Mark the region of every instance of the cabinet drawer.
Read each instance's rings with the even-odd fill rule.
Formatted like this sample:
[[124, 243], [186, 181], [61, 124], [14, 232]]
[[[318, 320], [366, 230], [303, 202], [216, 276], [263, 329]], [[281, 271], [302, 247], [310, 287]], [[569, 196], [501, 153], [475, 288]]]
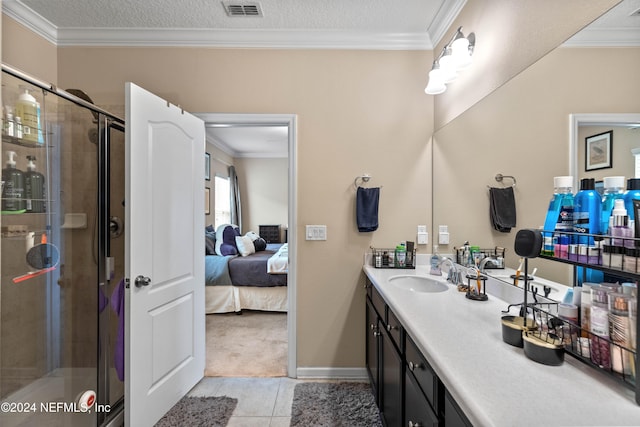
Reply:
[[402, 332], [403, 328], [400, 322], [389, 307], [387, 310], [387, 316], [386, 329], [394, 343], [399, 350], [403, 348], [402, 345], [403, 344], [402, 339], [403, 335]]
[[438, 406], [438, 379], [435, 373], [425, 359], [409, 335], [406, 333], [406, 363], [408, 372], [412, 373], [416, 380], [432, 407], [437, 410]]
[[374, 286], [371, 286], [371, 300], [374, 307], [381, 319], [386, 320], [385, 311], [386, 304], [385, 304], [384, 300]]
[[405, 414], [405, 426], [435, 427], [439, 425], [439, 420], [426, 399], [420, 388], [416, 383], [414, 377], [407, 371], [405, 374], [405, 400], [404, 404]]

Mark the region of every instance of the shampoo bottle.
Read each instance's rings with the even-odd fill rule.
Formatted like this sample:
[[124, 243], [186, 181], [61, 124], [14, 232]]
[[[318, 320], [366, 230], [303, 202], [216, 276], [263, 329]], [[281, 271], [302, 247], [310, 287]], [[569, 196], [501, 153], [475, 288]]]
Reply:
[[572, 192], [573, 180], [573, 176], [560, 176], [554, 178], [554, 192], [550, 201], [544, 224], [543, 240], [543, 254], [553, 256], [554, 254], [554, 244], [556, 244], [558, 236], [564, 232], [568, 233], [573, 232], [574, 197]]
[[24, 193], [24, 176], [23, 172], [17, 169], [15, 158], [16, 154], [13, 150], [7, 152], [8, 159], [6, 164], [6, 168], [2, 170], [2, 181], [4, 181], [4, 185], [2, 195], [2, 202], [1, 207], [2, 211], [16, 213], [25, 210]]
[[611, 177], [604, 177], [604, 190], [605, 192], [603, 197], [601, 217], [600, 232], [603, 234], [610, 235], [609, 226], [609, 222], [616, 199], [621, 199], [625, 196], [623, 191], [625, 178], [622, 176], [613, 176]]
[[23, 138], [29, 141], [37, 142], [38, 136], [37, 134], [38, 130], [38, 117], [36, 99], [29, 93], [28, 89], [24, 89], [24, 92], [19, 97], [15, 106], [15, 117], [20, 117], [22, 121], [22, 128]]
[[[594, 245], [594, 240], [593, 235], [600, 234], [600, 222], [602, 206], [602, 200], [600, 195], [595, 189], [595, 180], [592, 178], [585, 178], [580, 181], [580, 191], [575, 195], [574, 218], [574, 222], [573, 229], [574, 233], [572, 241], [577, 244], [590, 246]], [[592, 236], [580, 236], [580, 234], [590, 235]]]
[[26, 210], [27, 212], [40, 213], [45, 213], [45, 179], [43, 174], [36, 171], [35, 156], [27, 156], [28, 162], [27, 171], [24, 175], [25, 179], [25, 188]]

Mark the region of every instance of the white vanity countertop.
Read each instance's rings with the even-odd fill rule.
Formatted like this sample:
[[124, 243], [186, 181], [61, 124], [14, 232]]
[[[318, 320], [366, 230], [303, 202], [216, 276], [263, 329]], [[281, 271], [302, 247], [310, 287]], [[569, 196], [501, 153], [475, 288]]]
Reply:
[[[446, 292], [434, 293], [420, 293], [398, 288], [388, 278], [399, 275], [419, 275], [444, 281], [446, 276], [430, 276], [428, 266], [419, 264], [416, 269], [378, 269], [365, 264], [364, 271], [421, 350], [437, 374], [474, 426], [633, 426], [640, 426], [640, 406], [636, 404], [634, 391], [566, 354], [564, 363], [559, 366], [542, 365], [527, 358], [522, 349], [503, 343], [501, 333], [501, 310], [507, 310], [508, 303], [492, 295], [485, 302], [469, 300], [451, 284]], [[511, 314], [518, 315], [513, 309]]]

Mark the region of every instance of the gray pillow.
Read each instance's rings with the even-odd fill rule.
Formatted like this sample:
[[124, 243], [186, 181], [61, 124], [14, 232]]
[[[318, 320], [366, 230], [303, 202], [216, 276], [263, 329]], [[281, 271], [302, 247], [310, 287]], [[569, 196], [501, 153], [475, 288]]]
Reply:
[[215, 244], [216, 240], [215, 238], [216, 234], [215, 231], [206, 231], [205, 234], [205, 254], [208, 255], [216, 255], [215, 248]]

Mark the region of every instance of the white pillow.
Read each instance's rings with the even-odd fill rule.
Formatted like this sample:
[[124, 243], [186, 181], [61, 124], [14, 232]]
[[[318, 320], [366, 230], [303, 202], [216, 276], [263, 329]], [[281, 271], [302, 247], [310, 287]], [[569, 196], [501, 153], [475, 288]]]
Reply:
[[250, 237], [252, 241], [253, 241], [257, 240], [260, 236], [256, 233], [254, 231], [251, 231], [247, 232], [246, 235], [244, 235]]
[[241, 256], [247, 256], [251, 254], [255, 253], [255, 247], [252, 240], [250, 236], [235, 236], [236, 244], [237, 248]]

